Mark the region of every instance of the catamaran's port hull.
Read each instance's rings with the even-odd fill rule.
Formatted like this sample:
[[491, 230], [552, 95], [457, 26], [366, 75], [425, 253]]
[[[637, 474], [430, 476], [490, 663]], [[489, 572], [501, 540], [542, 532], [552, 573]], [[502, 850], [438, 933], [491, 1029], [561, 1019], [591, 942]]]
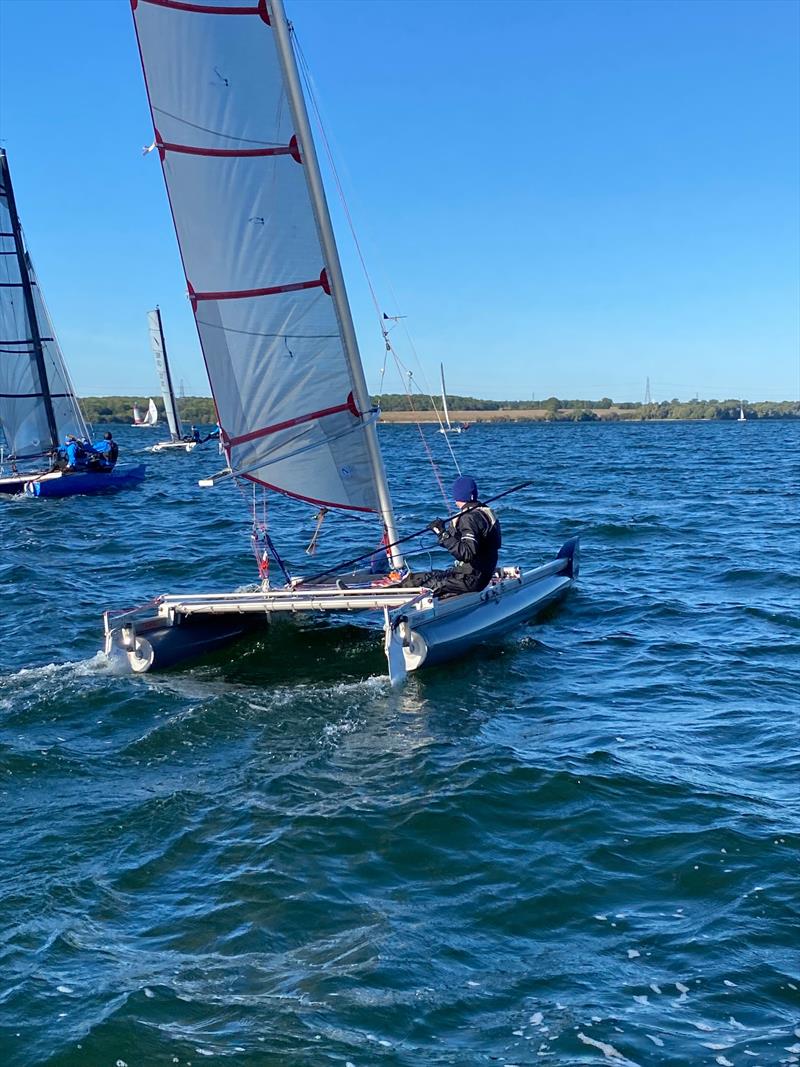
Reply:
[[155, 453], [166, 452], [171, 452], [182, 451], [186, 453], [191, 453], [195, 448], [198, 442], [192, 441], [187, 442], [183, 441], [165, 441], [157, 443], [151, 447], [150, 451]]
[[124, 654], [131, 669], [136, 673], [168, 669], [208, 655], [268, 625], [268, 618], [264, 615], [204, 617], [179, 616], [165, 622], [158, 617], [132, 625], [128, 624], [113, 632], [106, 628], [106, 653], [112, 658], [116, 652]]
[[133, 466], [117, 467], [112, 471], [101, 473], [89, 471], [55, 472], [25, 480], [24, 491], [28, 496], [52, 498], [115, 491], [140, 483], [145, 478], [146, 468], [143, 464]]
[[266, 625], [275, 617], [320, 612], [342, 615], [354, 611], [383, 612], [386, 650], [392, 683], [401, 682], [407, 672], [464, 655], [477, 645], [498, 638], [531, 619], [570, 588], [578, 574], [578, 538], [567, 541], [554, 561], [527, 572], [505, 567], [496, 581], [482, 592], [436, 601], [427, 590], [414, 589], [296, 585], [293, 589], [164, 596], [141, 609], [105, 613], [105, 648], [108, 656], [123, 655], [134, 672], [171, 668], [210, 653]]
[[35, 474], [15, 475], [0, 477], [0, 494], [11, 495], [20, 495], [24, 494], [26, 482], [33, 478], [48, 473], [42, 471], [39, 475]]

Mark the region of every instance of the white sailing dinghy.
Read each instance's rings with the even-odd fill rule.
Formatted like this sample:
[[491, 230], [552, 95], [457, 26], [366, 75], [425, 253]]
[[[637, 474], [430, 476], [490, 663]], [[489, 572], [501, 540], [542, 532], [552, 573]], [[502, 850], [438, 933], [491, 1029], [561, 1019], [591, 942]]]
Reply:
[[152, 448], [152, 452], [177, 451], [192, 452], [196, 446], [197, 441], [184, 439], [183, 429], [173, 385], [167, 354], [160, 309], [158, 307], [148, 314], [148, 324], [151, 346], [161, 387], [167, 423], [170, 434], [170, 440], [157, 442]]
[[439, 427], [439, 432], [445, 434], [450, 433], [461, 434], [463, 429], [462, 425], [452, 424], [449, 415], [445, 380], [443, 364], [440, 362], [441, 388], [441, 394], [445, 424]]
[[740, 412], [737, 421], [742, 422], [747, 421], [746, 418], [742, 403], [740, 401]]
[[[155, 131], [154, 144], [162, 163], [195, 318], [219, 418], [221, 439], [229, 467], [201, 485], [237, 477], [324, 508], [375, 515], [382, 526], [391, 566], [401, 567], [393, 509], [376, 430], [379, 411], [371, 406], [286, 17], [281, 0], [131, 0]], [[552, 562], [532, 570], [504, 567], [483, 592], [437, 600], [425, 589], [371, 586], [370, 577], [291, 579], [277, 588], [266, 577], [255, 591], [163, 595], [138, 610], [105, 613], [106, 652], [125, 655], [134, 672], [169, 666], [206, 652], [285, 612], [381, 612], [391, 682], [401, 681], [408, 671], [455, 656], [522, 623], [569, 587], [577, 575], [577, 539], [570, 540]]]
[[147, 411], [143, 417], [137, 405], [134, 405], [133, 412], [133, 421], [130, 425], [142, 428], [152, 428], [158, 425], [158, 410], [154, 400], [149, 398]]
[[111, 471], [54, 469], [53, 459], [69, 434], [84, 442], [90, 435], [69, 375], [22, 232], [6, 152], [0, 148], [0, 426], [6, 443], [0, 451], [0, 460], [8, 461], [12, 472], [6, 476], [0, 462], [0, 493], [48, 497], [77, 495], [116, 489], [142, 480], [145, 467], [119, 467]]

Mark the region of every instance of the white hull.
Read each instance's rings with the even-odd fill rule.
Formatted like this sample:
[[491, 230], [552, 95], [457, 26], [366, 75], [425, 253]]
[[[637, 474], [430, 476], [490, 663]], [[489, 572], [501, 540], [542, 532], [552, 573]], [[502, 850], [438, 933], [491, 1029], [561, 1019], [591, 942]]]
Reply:
[[193, 441], [186, 442], [184, 441], [164, 441], [157, 443], [151, 447], [150, 451], [154, 452], [179, 451], [190, 453], [195, 449], [197, 442]]
[[105, 653], [125, 657], [129, 668], [137, 673], [174, 666], [204, 654], [283, 613], [328, 612], [345, 613], [355, 611], [384, 612], [384, 644], [393, 685], [402, 682], [408, 672], [461, 656], [482, 642], [500, 637], [533, 617], [541, 608], [567, 591], [578, 575], [578, 538], [565, 543], [556, 559], [536, 569], [503, 568], [491, 585], [481, 592], [436, 600], [427, 590], [362, 586], [342, 589], [335, 584], [305, 586], [301, 583], [290, 589], [263, 589], [245, 592], [161, 596], [143, 609], [105, 613]]
[[460, 427], [448, 426], [450, 427], [440, 427], [438, 430], [439, 433], [446, 434], [462, 434], [462, 428]]

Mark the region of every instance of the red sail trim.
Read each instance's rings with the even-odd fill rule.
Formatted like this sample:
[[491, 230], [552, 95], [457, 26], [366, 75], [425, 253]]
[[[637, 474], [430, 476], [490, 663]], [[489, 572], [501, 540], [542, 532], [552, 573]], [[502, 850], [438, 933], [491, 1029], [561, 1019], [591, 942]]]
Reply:
[[207, 157], [229, 158], [266, 157], [289, 155], [298, 163], [302, 162], [296, 137], [293, 135], [288, 145], [267, 148], [247, 149], [228, 149], [206, 148], [184, 145], [162, 141], [157, 133], [156, 146], [160, 154], [170, 152]]
[[361, 415], [357, 408], [352, 391], [351, 390], [345, 403], [315, 411], [232, 438], [225, 437], [225, 443], [228, 448], [235, 447], [289, 428], [331, 415], [348, 411], [359, 419]]
[[266, 5], [266, 0], [258, 0], [258, 7], [229, 7], [187, 2], [187, 0], [131, 0], [132, 11], [136, 11], [139, 2], [146, 3], [156, 6], [183, 11], [206, 14], [233, 15], [258, 15], [267, 25], [271, 25]]
[[187, 281], [190, 301], [194, 310], [197, 311], [197, 303], [201, 301], [216, 301], [234, 299], [243, 299], [274, 295], [316, 288], [321, 287], [326, 294], [330, 295], [330, 287], [326, 269], [323, 269], [318, 279], [310, 281], [291, 283], [283, 285], [248, 290], [209, 292], [196, 292], [191, 284]]
[[243, 474], [242, 477], [259, 485], [282, 494], [317, 506], [375, 514], [375, 509], [366, 507], [322, 500], [297, 493], [275, 485], [249, 474]]

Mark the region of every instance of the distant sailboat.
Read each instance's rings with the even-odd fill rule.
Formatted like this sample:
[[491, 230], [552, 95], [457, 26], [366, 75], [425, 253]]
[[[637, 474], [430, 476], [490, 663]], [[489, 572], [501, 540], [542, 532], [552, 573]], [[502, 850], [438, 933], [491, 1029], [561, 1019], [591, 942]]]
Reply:
[[137, 405], [134, 405], [133, 412], [133, 420], [132, 426], [147, 428], [152, 428], [158, 425], [158, 410], [154, 401], [151, 397], [148, 402], [148, 409], [143, 418]]
[[743, 407], [743, 405], [740, 401], [740, 412], [737, 421], [742, 422], [747, 421], [746, 418]]
[[448, 406], [443, 364], [440, 362], [441, 388], [441, 394], [445, 421], [445, 425], [439, 427], [439, 432], [444, 434], [449, 433], [462, 434], [463, 427], [459, 424], [452, 424], [450, 420]]
[[176, 397], [173, 386], [167, 354], [160, 309], [158, 307], [148, 314], [149, 334], [155, 362], [161, 386], [167, 422], [170, 434], [170, 441], [160, 441], [153, 446], [152, 451], [157, 452], [180, 450], [186, 452], [191, 452], [198, 442], [194, 440], [185, 440]]
[[7, 448], [4, 457], [11, 465], [11, 476], [0, 476], [0, 493], [39, 496], [64, 496], [119, 488], [144, 478], [145, 466], [69, 470], [56, 468], [55, 460], [68, 435], [82, 442], [90, 436], [44, 301], [21, 228], [6, 153], [0, 148], [0, 422]]

